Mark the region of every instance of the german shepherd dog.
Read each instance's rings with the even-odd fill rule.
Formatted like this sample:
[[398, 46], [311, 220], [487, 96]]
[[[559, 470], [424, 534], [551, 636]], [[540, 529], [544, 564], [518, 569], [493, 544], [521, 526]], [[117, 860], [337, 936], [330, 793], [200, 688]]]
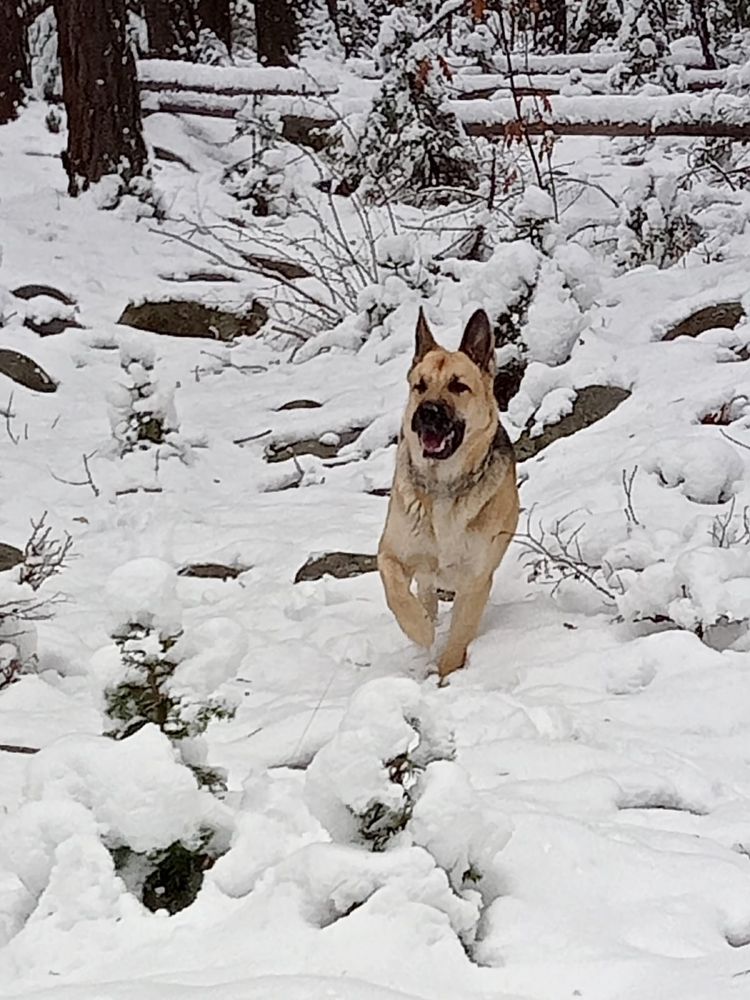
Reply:
[[[495, 371], [493, 335], [486, 312], [479, 310], [469, 319], [458, 352], [447, 351], [436, 343], [421, 309], [416, 327], [416, 348], [408, 378], [410, 390], [397, 449], [396, 468], [384, 530], [379, 544], [378, 565], [388, 605], [406, 636], [426, 649], [433, 646], [439, 587], [455, 592], [454, 604], [448, 642], [437, 663], [441, 679], [464, 665], [468, 646], [476, 636], [491, 588], [492, 578], [516, 530], [519, 512], [513, 446], [500, 423], [492, 386]], [[416, 597], [411, 591], [416, 581]]]

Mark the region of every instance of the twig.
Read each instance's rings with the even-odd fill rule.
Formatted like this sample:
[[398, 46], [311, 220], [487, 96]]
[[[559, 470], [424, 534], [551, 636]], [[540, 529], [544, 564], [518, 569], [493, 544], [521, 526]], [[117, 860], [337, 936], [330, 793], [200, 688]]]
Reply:
[[641, 526], [634, 509], [632, 497], [634, 479], [639, 467], [635, 465], [629, 475], [625, 469], [622, 470], [622, 483], [626, 501], [624, 511], [626, 519], [629, 523], [635, 526]]
[[266, 436], [271, 433], [272, 429], [267, 429], [266, 431], [248, 436], [238, 439], [233, 439], [233, 443], [237, 445], [242, 445], [246, 443], [251, 441], [260, 439]]
[[528, 511], [526, 532], [516, 534], [514, 538], [531, 556], [532, 578], [536, 579], [544, 573], [548, 579], [554, 578], [553, 595], [565, 580], [570, 579], [582, 580], [588, 583], [611, 604], [615, 604], [615, 595], [596, 579], [594, 573], [602, 567], [590, 565], [584, 561], [578, 540], [583, 523], [567, 535], [563, 534], [563, 525], [568, 516], [555, 522], [550, 534], [558, 548], [556, 552], [546, 543], [547, 531], [540, 522], [536, 535], [532, 529], [532, 511]]
[[4, 410], [1, 411], [5, 419], [6, 430], [9, 438], [14, 445], [19, 445], [20, 437], [14, 434], [12, 428], [12, 422], [16, 415], [13, 413], [12, 408], [14, 394], [11, 392], [8, 402]]
[[745, 449], [750, 450], [750, 444], [745, 443], [738, 440], [731, 436], [723, 429], [721, 429], [721, 434], [728, 440], [734, 444], [740, 447]]
[[63, 567], [73, 544], [73, 538], [66, 532], [61, 540], [50, 536], [51, 528], [45, 526], [46, 510], [38, 521], [31, 520], [32, 533], [25, 545], [23, 562], [20, 571], [20, 582], [28, 584], [35, 592], [47, 580], [58, 573]]
[[101, 492], [95, 484], [92, 477], [88, 461], [96, 455], [96, 450], [88, 455], [84, 454], [82, 456], [83, 465], [86, 473], [86, 479], [79, 481], [71, 481], [58, 476], [50, 469], [50, 474], [56, 481], [66, 485], [75, 486], [89, 486], [97, 498]]

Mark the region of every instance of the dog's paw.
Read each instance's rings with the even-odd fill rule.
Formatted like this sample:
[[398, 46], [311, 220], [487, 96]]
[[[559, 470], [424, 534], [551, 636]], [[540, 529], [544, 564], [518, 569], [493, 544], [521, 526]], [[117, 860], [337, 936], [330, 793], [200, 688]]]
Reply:
[[448, 647], [438, 661], [438, 673], [442, 684], [450, 674], [464, 666], [466, 658], [466, 649], [452, 650]]

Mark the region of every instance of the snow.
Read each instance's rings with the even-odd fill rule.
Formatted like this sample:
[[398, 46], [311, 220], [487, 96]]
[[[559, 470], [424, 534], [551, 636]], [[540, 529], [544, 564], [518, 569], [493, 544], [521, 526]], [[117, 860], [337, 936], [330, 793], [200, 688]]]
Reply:
[[[696, 123], [702, 120], [744, 124], [748, 123], [748, 104], [742, 97], [719, 91], [710, 91], [700, 95], [681, 93], [657, 96], [629, 95], [597, 95], [575, 96], [553, 95], [548, 98], [549, 106], [541, 109], [538, 98], [521, 97], [520, 104], [525, 118], [534, 121], [539, 119], [566, 123], [615, 122], [646, 124]], [[448, 102], [451, 108], [465, 125], [507, 122], [516, 119], [515, 105], [508, 97], [495, 100], [465, 100]]]
[[204, 65], [176, 60], [149, 59], [138, 61], [137, 69], [139, 81], [146, 90], [165, 90], [175, 85], [184, 90], [209, 93], [214, 92], [245, 94], [258, 93], [314, 93], [335, 91], [338, 80], [335, 69], [318, 66], [316, 75], [300, 70], [260, 66], [232, 67]]
[[221, 814], [221, 810], [213, 797], [199, 790], [190, 772], [178, 764], [169, 740], [154, 726], [146, 726], [125, 740], [116, 741], [96, 736], [70, 736], [39, 752], [30, 763], [27, 790], [29, 800], [56, 808], [59, 803], [82, 805], [90, 814], [110, 844], [128, 846], [138, 853], [168, 846], [176, 840], [189, 841], [212, 815]]
[[[45, 131], [43, 107], [33, 104], [2, 132], [0, 216], [2, 345], [28, 354], [60, 383], [55, 393], [35, 394], [0, 375], [0, 404], [12, 433], [0, 437], [0, 541], [23, 549], [30, 526], [46, 509], [53, 532], [73, 536], [72, 558], [37, 596], [63, 598], [24, 632], [29, 671], [0, 692], [0, 744], [39, 753], [0, 752], [0, 998], [159, 1000], [210, 995], [219, 1000], [539, 1000], [573, 995], [608, 1000], [738, 1000], [747, 996], [750, 936], [750, 737], [747, 724], [750, 611], [750, 547], [743, 538], [743, 514], [749, 504], [748, 323], [664, 342], [670, 326], [709, 304], [748, 300], [747, 195], [735, 191], [738, 226], [664, 271], [647, 264], [623, 273], [597, 241], [614, 208], [592, 181], [620, 205], [635, 182], [627, 151], [608, 139], [562, 139], [553, 155], [578, 182], [560, 180], [558, 224], [543, 193], [529, 186], [509, 229], [531, 219], [543, 226], [540, 249], [521, 237], [498, 244], [484, 261], [436, 257], [472, 215], [394, 206], [372, 213], [378, 280], [354, 285], [352, 299], [363, 311], [322, 332], [312, 309], [304, 343], [278, 329], [229, 345], [132, 331], [117, 322], [126, 303], [187, 295], [220, 307], [287, 292], [267, 277], [239, 271], [236, 282], [174, 281], [208, 269], [203, 253], [166, 237], [180, 218], [220, 222], [243, 213], [220, 179], [244, 147], [230, 121], [151, 115], [147, 138], [190, 163], [154, 160], [154, 183], [170, 222], [97, 209], [94, 199], [69, 200], [58, 155], [65, 138]], [[504, 422], [512, 437], [538, 433], [570, 411], [586, 385], [623, 386], [632, 394], [599, 423], [550, 445], [520, 467], [523, 522], [576, 533], [573, 550], [602, 591], [579, 577], [556, 584], [531, 570], [519, 543], [510, 548], [467, 667], [438, 690], [430, 655], [408, 644], [389, 615], [376, 574], [293, 583], [307, 557], [333, 551], [374, 554], [384, 519], [417, 309], [423, 303], [439, 340], [454, 349], [472, 309], [506, 312], [535, 285], [523, 330], [531, 363]], [[142, 619], [177, 638], [173, 690], [206, 699], [218, 692], [237, 708], [233, 718], [213, 720], [204, 734], [207, 766], [227, 769], [229, 791], [221, 800], [202, 789], [162, 732], [150, 725], [118, 741], [104, 737], [103, 690], [121, 669], [113, 629]], [[110, 847], [145, 852], [199, 839], [208, 829], [224, 851], [208, 871], [194, 904], [173, 916], [146, 911], [116, 872]], [[122, 451], [111, 432], [126, 361], [150, 372], [183, 452]], [[737, 97], [596, 98], [596, 116], [616, 106], [637, 122], [672, 113], [745, 113]], [[59, 302], [14, 299], [13, 288], [44, 282], [72, 296], [79, 328], [41, 338], [22, 324], [26, 315], [63, 316]], [[354, 428], [363, 432], [334, 457], [267, 462], [266, 447], [314, 438], [333, 447]], [[658, 177], [684, 172], [691, 141], [658, 141], [636, 153]], [[288, 251], [319, 236], [315, 221], [292, 211], [263, 225], [265, 237], [281, 234]], [[311, 185], [308, 163], [286, 163], [295, 189], [328, 213], [329, 199]], [[243, 570], [234, 580], [177, 575], [188, 564], [215, 562]], [[379, 805], [396, 821], [375, 852], [362, 832]], [[554, 112], [581, 121], [593, 105], [573, 97], [552, 99]], [[340, 211], [353, 246], [365, 245], [350, 201]], [[14, 571], [3, 573], [0, 603], [20, 597]], [[429, 282], [418, 292], [396, 270], [428, 269]], [[216, 87], [218, 70], [191, 68], [185, 79]], [[531, 57], [536, 71], [570, 70], [569, 61]], [[504, 104], [460, 102], [477, 119]], [[600, 52], [586, 61], [605, 70], [615, 54]], [[319, 408], [280, 410], [297, 400], [314, 400]], [[251, 66], [237, 85], [268, 78]], [[339, 290], [364, 265], [347, 263]], [[629, 516], [622, 474], [633, 475]]]

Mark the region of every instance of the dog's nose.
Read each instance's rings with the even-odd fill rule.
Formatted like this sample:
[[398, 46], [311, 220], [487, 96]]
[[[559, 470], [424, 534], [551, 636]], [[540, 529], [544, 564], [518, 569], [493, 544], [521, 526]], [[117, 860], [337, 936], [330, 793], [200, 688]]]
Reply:
[[424, 401], [419, 406], [415, 412], [412, 422], [412, 429], [416, 432], [427, 428], [439, 431], [448, 429], [453, 421], [453, 414], [449, 407], [440, 402]]
[[447, 418], [448, 416], [444, 405], [436, 402], [424, 401], [419, 408], [421, 412], [422, 419], [428, 422], [438, 422]]

